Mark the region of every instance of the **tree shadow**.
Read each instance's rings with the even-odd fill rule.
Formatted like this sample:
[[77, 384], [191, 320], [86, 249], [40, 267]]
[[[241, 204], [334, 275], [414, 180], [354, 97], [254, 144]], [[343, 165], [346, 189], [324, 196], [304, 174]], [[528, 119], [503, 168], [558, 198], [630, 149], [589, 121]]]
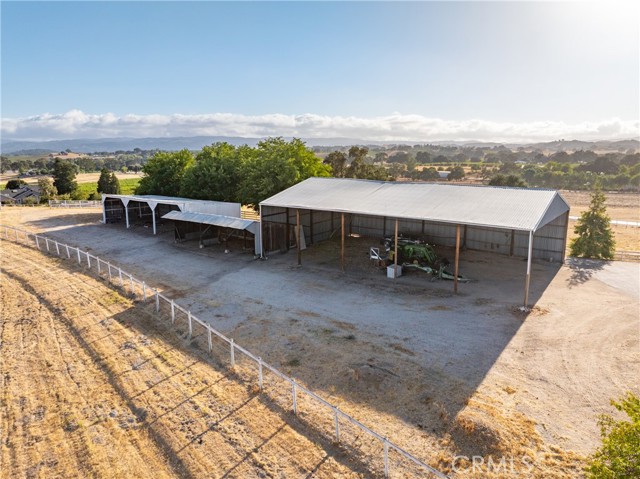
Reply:
[[571, 275], [567, 280], [569, 288], [581, 285], [589, 281], [597, 272], [602, 271], [609, 262], [604, 260], [582, 258], [568, 257], [566, 261], [567, 266], [571, 269]]

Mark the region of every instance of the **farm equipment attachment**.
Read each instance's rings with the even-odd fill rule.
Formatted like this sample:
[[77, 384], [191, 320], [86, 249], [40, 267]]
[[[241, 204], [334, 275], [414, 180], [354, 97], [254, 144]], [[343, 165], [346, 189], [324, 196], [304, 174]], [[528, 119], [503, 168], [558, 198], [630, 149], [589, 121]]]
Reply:
[[[413, 239], [400, 236], [398, 239], [397, 263], [401, 265], [404, 269], [413, 269], [425, 272], [432, 275], [436, 278], [448, 280], [454, 280], [454, 274], [447, 269], [450, 263], [447, 259], [437, 255], [433, 247], [427, 243], [419, 239]], [[395, 242], [393, 237], [385, 237], [382, 241], [386, 253], [383, 258], [379, 253], [375, 259], [372, 252], [371, 258], [393, 264], [396, 252], [394, 249]], [[461, 275], [458, 275], [458, 281], [463, 282], [467, 282], [470, 280]]]

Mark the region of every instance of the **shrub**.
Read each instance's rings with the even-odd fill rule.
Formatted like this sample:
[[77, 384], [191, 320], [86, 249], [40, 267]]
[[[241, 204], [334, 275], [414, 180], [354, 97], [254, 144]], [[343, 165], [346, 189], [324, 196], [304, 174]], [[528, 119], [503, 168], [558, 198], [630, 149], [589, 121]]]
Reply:
[[618, 402], [611, 401], [612, 405], [619, 411], [626, 413], [630, 421], [621, 420], [616, 421], [609, 415], [604, 414], [599, 417], [598, 423], [601, 429], [602, 445], [591, 458], [590, 464], [587, 468], [587, 476], [591, 479], [638, 478], [640, 474], [640, 398], [630, 392]]

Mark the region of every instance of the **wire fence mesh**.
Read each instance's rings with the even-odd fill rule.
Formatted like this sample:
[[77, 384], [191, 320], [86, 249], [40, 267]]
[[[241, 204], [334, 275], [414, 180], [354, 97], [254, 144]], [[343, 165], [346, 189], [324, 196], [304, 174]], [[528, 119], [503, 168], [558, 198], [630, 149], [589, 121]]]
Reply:
[[141, 303], [143, 308], [161, 321], [169, 321], [174, 332], [189, 341], [190, 346], [208, 354], [215, 363], [232, 368], [236, 376], [267, 396], [270, 401], [285, 411], [292, 411], [299, 420], [355, 456], [368, 467], [374, 476], [399, 478], [420, 477], [448, 478], [444, 474], [429, 466], [378, 434], [280, 371], [195, 316], [189, 311], [122, 268], [81, 249], [49, 238], [12, 227], [0, 225], [0, 238], [27, 245], [69, 261], [77, 262], [80, 267], [95, 274], [127, 296]]

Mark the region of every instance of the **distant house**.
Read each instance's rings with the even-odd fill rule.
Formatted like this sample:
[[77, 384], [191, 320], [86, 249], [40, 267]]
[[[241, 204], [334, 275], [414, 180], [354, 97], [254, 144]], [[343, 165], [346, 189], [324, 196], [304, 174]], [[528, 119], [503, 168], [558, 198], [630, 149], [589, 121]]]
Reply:
[[0, 191], [0, 201], [4, 204], [24, 204], [28, 198], [33, 198], [32, 202], [38, 203], [40, 202], [41, 192], [40, 187], [33, 185], [26, 185], [18, 189], [10, 190], [4, 190]]

